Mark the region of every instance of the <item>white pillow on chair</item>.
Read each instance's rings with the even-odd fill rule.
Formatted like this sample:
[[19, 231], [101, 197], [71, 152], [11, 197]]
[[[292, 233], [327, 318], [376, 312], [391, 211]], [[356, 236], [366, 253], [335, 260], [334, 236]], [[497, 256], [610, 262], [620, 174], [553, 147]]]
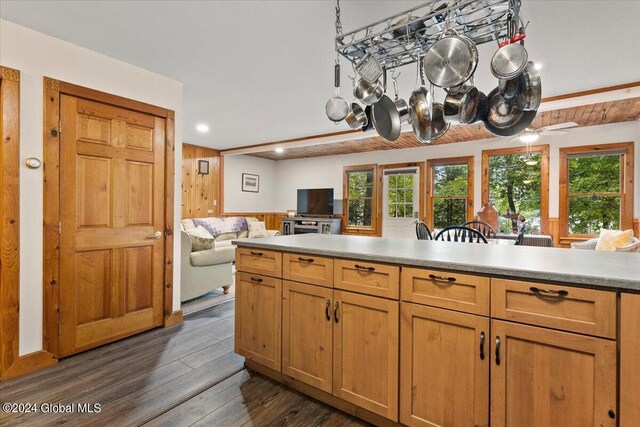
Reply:
[[214, 247], [215, 243], [214, 237], [204, 227], [200, 225], [196, 227], [185, 231], [190, 238], [192, 245], [192, 252], [195, 252], [212, 249]]
[[248, 229], [248, 238], [263, 238], [267, 237], [266, 227], [265, 226], [265, 222], [255, 221], [247, 221]]

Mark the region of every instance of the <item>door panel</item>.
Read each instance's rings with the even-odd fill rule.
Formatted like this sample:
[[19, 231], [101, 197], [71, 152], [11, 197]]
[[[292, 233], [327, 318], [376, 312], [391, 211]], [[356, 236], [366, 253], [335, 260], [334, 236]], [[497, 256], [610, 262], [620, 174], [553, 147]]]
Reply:
[[398, 414], [398, 366], [399, 344], [399, 302], [335, 290], [334, 299], [337, 309], [334, 313], [334, 363], [333, 394], [338, 397], [397, 422]]
[[[616, 395], [616, 342], [608, 340], [496, 320], [491, 320], [492, 333], [491, 402], [491, 426], [498, 426], [616, 426], [616, 419], [609, 416], [609, 411], [616, 413], [617, 400]], [[499, 353], [494, 351], [499, 338]]]
[[333, 289], [298, 283], [285, 280], [283, 284], [283, 305], [282, 372], [287, 375], [327, 392], [332, 393], [333, 320], [332, 315], [333, 301]]
[[[61, 95], [60, 202], [61, 236], [60, 279], [60, 332], [59, 355], [64, 356], [160, 325], [162, 321], [164, 240], [164, 119], [69, 96]], [[153, 238], [158, 230], [161, 237]]]
[[401, 397], [400, 420], [404, 425], [417, 426], [487, 426], [489, 421], [489, 355], [488, 351], [489, 329], [489, 319], [483, 317], [402, 302], [401, 307], [401, 354], [402, 360], [400, 365]]

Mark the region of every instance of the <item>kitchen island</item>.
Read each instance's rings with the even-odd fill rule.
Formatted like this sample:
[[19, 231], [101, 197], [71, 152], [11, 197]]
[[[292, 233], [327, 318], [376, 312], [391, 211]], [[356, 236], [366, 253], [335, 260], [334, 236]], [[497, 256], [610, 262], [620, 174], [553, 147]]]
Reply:
[[538, 425], [637, 425], [640, 384], [636, 371], [639, 343], [640, 255], [562, 249], [472, 244], [318, 234], [236, 240], [236, 352], [246, 357], [247, 366], [322, 401], [378, 425]]

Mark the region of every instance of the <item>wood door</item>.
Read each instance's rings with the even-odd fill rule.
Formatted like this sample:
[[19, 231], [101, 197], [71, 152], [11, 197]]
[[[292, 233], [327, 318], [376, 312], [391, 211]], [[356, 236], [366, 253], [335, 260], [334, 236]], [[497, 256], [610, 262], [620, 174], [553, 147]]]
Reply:
[[282, 296], [282, 280], [266, 276], [242, 272], [236, 272], [236, 282], [235, 347], [235, 352], [247, 358], [279, 372], [281, 371], [281, 338]]
[[287, 375], [329, 393], [332, 393], [333, 319], [333, 290], [323, 287], [293, 282], [284, 280], [283, 285], [283, 313], [282, 352], [282, 372]]
[[[496, 320], [491, 321], [492, 334], [491, 349], [491, 426], [616, 426], [616, 382], [617, 369], [615, 341]], [[499, 346], [496, 352], [496, 344], [499, 338]]]
[[489, 318], [402, 302], [401, 308], [400, 423], [413, 426], [489, 426]]
[[59, 356], [65, 356], [161, 325], [163, 312], [164, 208], [164, 167], [165, 119], [70, 96], [62, 95], [60, 99], [61, 106], [60, 161], [60, 229], [61, 235]]
[[620, 346], [620, 426], [625, 427], [640, 426], [640, 370], [638, 366], [640, 359], [640, 295], [636, 294], [622, 293], [620, 313], [621, 317]]
[[394, 421], [398, 420], [398, 368], [399, 346], [399, 302], [342, 291], [334, 290], [334, 351], [333, 374], [333, 395]]

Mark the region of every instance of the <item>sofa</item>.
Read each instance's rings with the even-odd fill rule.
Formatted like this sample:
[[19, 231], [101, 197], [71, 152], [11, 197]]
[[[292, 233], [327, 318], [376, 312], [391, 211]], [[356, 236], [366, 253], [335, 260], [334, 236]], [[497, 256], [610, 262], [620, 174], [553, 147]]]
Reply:
[[[207, 220], [203, 219], [183, 219], [181, 225], [181, 301], [183, 302], [205, 294], [217, 288], [222, 287], [225, 294], [229, 292], [233, 279], [233, 264], [235, 257], [235, 248], [231, 240], [246, 238], [250, 235], [247, 227], [234, 227], [240, 230], [224, 232], [218, 234], [212, 233], [214, 244], [212, 249], [193, 251], [192, 239], [187, 231], [196, 228], [198, 220]], [[247, 217], [226, 217], [224, 221], [232, 221], [244, 218], [246, 224], [259, 221], [255, 218]], [[280, 235], [279, 230], [266, 230], [266, 235], [270, 237]]]
[[[583, 242], [577, 242], [571, 243], [571, 248], [576, 249], [595, 250], [598, 242], [599, 238], [593, 238]], [[640, 239], [633, 237], [632, 242], [628, 245], [616, 248], [615, 251], [618, 252], [640, 252]]]

